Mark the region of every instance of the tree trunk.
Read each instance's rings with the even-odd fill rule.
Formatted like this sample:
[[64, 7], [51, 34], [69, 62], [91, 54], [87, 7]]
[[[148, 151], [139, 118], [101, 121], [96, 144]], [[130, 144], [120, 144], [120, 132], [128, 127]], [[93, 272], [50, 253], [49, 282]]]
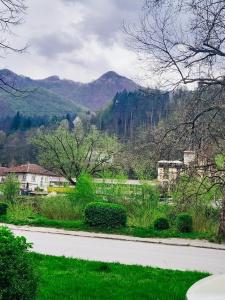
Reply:
[[219, 236], [224, 237], [225, 237], [225, 193], [223, 193], [222, 208], [220, 220], [219, 231]]
[[70, 177], [69, 176], [68, 180], [72, 185], [76, 186], [76, 181], [75, 181]]

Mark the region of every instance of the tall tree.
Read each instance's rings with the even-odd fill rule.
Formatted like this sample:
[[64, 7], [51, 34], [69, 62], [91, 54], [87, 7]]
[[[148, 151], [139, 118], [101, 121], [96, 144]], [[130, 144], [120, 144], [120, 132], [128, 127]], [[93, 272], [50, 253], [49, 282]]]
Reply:
[[69, 130], [63, 125], [57, 129], [52, 131], [40, 131], [32, 140], [33, 144], [39, 148], [39, 162], [47, 168], [68, 179], [70, 183], [75, 184], [75, 180], [83, 173], [87, 173], [94, 175], [102, 170], [111, 166], [113, 160], [113, 156], [118, 150], [118, 144], [115, 137], [111, 137], [106, 134], [101, 132], [91, 125], [88, 129], [83, 126], [82, 122], [77, 122], [75, 127], [73, 130]]
[[[223, 168], [218, 168], [218, 165], [213, 161], [212, 156], [225, 153], [225, 129], [223, 125], [225, 118], [225, 78], [224, 74], [225, 52], [225, 0], [146, 0], [144, 8], [144, 13], [138, 28], [128, 28], [127, 30], [131, 37], [137, 49], [144, 55], [146, 59], [153, 67], [152, 69], [162, 81], [164, 86], [175, 88], [181, 84], [190, 85], [198, 88], [192, 94], [189, 100], [189, 106], [185, 108], [177, 123], [173, 124], [166, 129], [163, 138], [170, 136], [172, 132], [176, 132], [175, 136], [177, 140], [185, 139], [189, 141], [190, 148], [197, 148], [202, 157], [199, 161], [202, 169], [208, 169], [210, 166], [210, 178], [212, 182], [212, 186], [218, 183], [223, 193], [222, 210], [220, 223], [219, 234], [225, 236], [225, 183], [223, 174]], [[209, 173], [207, 172], [205, 177], [208, 177]]]

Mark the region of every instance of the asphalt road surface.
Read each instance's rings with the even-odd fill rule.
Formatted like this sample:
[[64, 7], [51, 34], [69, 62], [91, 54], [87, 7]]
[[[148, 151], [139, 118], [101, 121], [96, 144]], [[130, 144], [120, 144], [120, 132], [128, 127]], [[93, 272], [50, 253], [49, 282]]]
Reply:
[[149, 266], [170, 269], [203, 271], [215, 274], [225, 273], [225, 250], [217, 250], [213, 249], [197, 248], [189, 246], [183, 246], [156, 244], [142, 242], [115, 240], [99, 238], [66, 235], [54, 233], [32, 232], [19, 229], [13, 229], [13, 232], [17, 235], [22, 235], [26, 237], [28, 241], [33, 243], [33, 251], [44, 254], [59, 256], [63, 256], [89, 260], [108, 262], [118, 262], [123, 264], [127, 264]]

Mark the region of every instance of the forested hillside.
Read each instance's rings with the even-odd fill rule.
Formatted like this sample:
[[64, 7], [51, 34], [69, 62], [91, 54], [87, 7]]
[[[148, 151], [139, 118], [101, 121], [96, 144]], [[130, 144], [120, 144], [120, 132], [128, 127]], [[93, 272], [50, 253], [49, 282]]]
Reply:
[[129, 91], [124, 90], [123, 92], [116, 94], [111, 103], [106, 109], [100, 112], [97, 116], [97, 124], [100, 129], [109, 131], [114, 133], [121, 137], [131, 137], [135, 134], [135, 130], [141, 127], [144, 129], [151, 127], [155, 127], [161, 119], [165, 119], [169, 112], [169, 93], [165, 93], [158, 90], [127, 92]]
[[72, 118], [73, 120], [76, 115], [68, 115], [60, 117], [35, 116], [35, 117], [21, 115], [18, 111], [14, 116], [10, 117], [11, 116], [0, 118], [0, 151], [1, 165], [7, 166], [29, 162], [37, 162], [37, 152], [35, 147], [31, 144], [30, 139], [36, 132], [40, 127], [50, 128], [49, 129], [59, 125], [62, 120], [65, 119], [70, 123]]

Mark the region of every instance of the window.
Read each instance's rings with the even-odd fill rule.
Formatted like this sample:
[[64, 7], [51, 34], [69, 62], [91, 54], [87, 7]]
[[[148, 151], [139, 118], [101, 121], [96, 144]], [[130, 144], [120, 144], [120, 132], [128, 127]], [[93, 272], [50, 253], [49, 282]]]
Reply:
[[32, 182], [35, 182], [36, 180], [36, 176], [34, 175], [32, 175]]
[[27, 178], [26, 174], [23, 174], [22, 179], [24, 181], [26, 181]]

